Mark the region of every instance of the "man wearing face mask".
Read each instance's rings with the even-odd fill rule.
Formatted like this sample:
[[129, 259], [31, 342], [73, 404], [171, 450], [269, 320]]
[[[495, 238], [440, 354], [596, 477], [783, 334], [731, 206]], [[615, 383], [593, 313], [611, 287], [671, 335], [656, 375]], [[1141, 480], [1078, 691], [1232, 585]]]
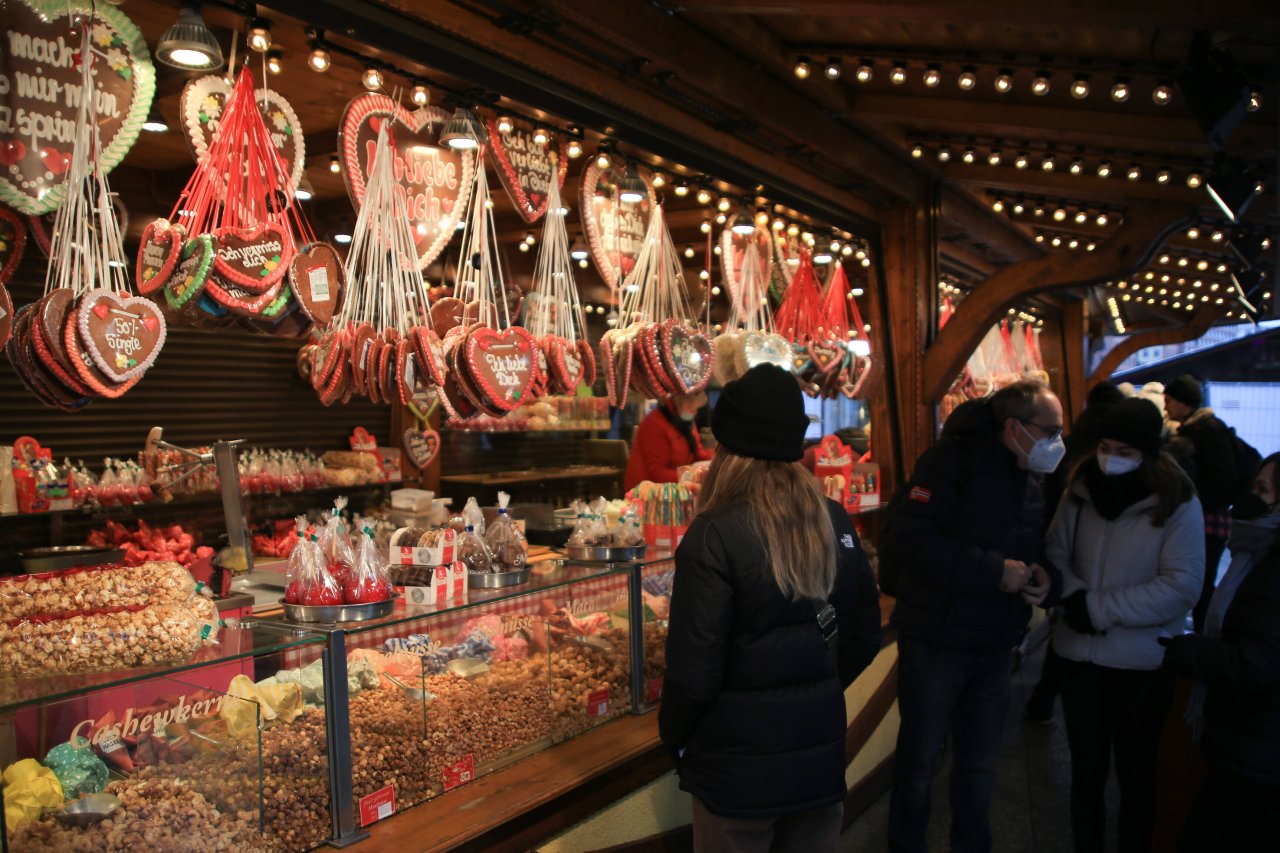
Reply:
[[707, 402], [706, 393], [699, 392], [691, 395], [674, 395], [661, 402], [641, 421], [634, 438], [624, 478], [624, 489], [629, 490], [644, 480], [660, 483], [678, 481], [678, 467], [711, 459], [713, 454], [703, 448], [694, 420], [696, 414]]
[[1044, 557], [1045, 505], [1041, 478], [1055, 469], [1064, 454], [1062, 406], [1055, 395], [1041, 383], [1025, 381], [1008, 386], [987, 399], [964, 403], [948, 418], [942, 439], [921, 456], [900, 500], [895, 498], [884, 536], [900, 568], [892, 622], [899, 635], [898, 695], [901, 724], [896, 749], [889, 823], [889, 846], [892, 851], [925, 851], [933, 773], [940, 747], [950, 733], [954, 755], [951, 779], [952, 850], [989, 851], [992, 841], [988, 815], [999, 749], [1011, 693], [1012, 654], [1031, 616], [1030, 605], [1050, 601], [1061, 578]]
[[1180, 632], [1200, 592], [1204, 563], [1203, 514], [1190, 479], [1161, 447], [1162, 416], [1147, 399], [1130, 398], [1112, 407], [1101, 419], [1097, 454], [1082, 461], [1073, 473], [1047, 539], [1047, 556], [1063, 574], [1063, 617], [1052, 638], [1061, 662], [1062, 701], [1071, 758], [1071, 820], [1075, 851], [1089, 853], [1104, 849], [1107, 781], [1113, 757], [1120, 790], [1119, 837], [1121, 851], [1148, 851], [1155, 823], [1155, 767], [1161, 731], [1173, 699], [1173, 679], [1162, 669], [1158, 639]]
[[1222, 850], [1245, 851], [1275, 849], [1280, 827], [1280, 693], [1280, 456], [1277, 452], [1262, 461], [1250, 491], [1235, 501], [1230, 539], [1231, 563], [1209, 602], [1203, 632], [1163, 638], [1165, 668], [1197, 680], [1189, 698], [1186, 719], [1210, 766], [1183, 830], [1180, 848], [1185, 853]]

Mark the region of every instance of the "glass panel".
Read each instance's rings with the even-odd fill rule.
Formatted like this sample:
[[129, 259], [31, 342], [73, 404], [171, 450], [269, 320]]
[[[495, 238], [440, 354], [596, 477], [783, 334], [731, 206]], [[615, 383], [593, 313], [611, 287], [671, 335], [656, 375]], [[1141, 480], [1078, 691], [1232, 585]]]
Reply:
[[630, 711], [631, 703], [630, 677], [628, 567], [622, 571], [557, 589], [548, 605], [552, 608], [549, 618], [552, 707], [556, 716], [553, 734], [557, 741], [573, 736]]
[[674, 560], [669, 558], [641, 566], [644, 627], [644, 693], [639, 699], [639, 710], [649, 710], [657, 706], [661, 696], [666, 665], [665, 653], [672, 586], [675, 568]]

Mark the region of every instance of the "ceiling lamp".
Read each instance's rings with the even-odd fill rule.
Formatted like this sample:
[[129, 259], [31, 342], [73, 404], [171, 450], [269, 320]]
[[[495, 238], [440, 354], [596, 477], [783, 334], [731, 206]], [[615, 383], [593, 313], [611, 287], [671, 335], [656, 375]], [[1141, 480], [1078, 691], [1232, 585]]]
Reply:
[[475, 131], [476, 123], [470, 111], [458, 106], [443, 128], [439, 140], [450, 148], [458, 151], [473, 150], [479, 148], [479, 141]]
[[640, 177], [635, 162], [630, 162], [627, 167], [624, 179], [621, 184], [619, 197], [622, 202], [628, 204], [635, 204], [641, 202], [647, 194], [647, 187]]
[[570, 249], [570, 257], [574, 260], [586, 260], [589, 256], [589, 252], [587, 247], [581, 236], [576, 237]]
[[155, 101], [153, 102], [147, 118], [142, 125], [142, 130], [150, 132], [161, 133], [166, 132], [169, 128], [167, 123], [160, 112]]
[[829, 243], [822, 243], [816, 249], [812, 259], [814, 264], [823, 265], [830, 264], [833, 259], [832, 251]]
[[499, 116], [496, 124], [498, 132], [503, 135], [511, 133], [514, 127], [512, 119], [508, 116]]
[[696, 194], [696, 199], [698, 203], [704, 206], [709, 204], [712, 197], [710, 191], [704, 187], [700, 187]]
[[1243, 162], [1234, 158], [1223, 158], [1215, 166], [1205, 184], [1213, 201], [1232, 223], [1238, 222], [1240, 217], [1252, 201], [1255, 195], [1256, 178]]
[[1095, 220], [1096, 224], [1101, 227], [1108, 225], [1109, 219], [1106, 213], [1099, 213]]
[[1167, 82], [1161, 82], [1152, 90], [1152, 102], [1158, 106], [1165, 106], [1169, 104], [1172, 99], [1173, 91], [1172, 86]]
[[990, 166], [1000, 166], [1002, 156], [999, 148], [992, 150], [988, 156], [987, 161]]
[[1203, 182], [1203, 176], [1198, 172], [1192, 172], [1187, 175], [1186, 183], [1187, 187], [1193, 189], [1199, 188]]
[[997, 199], [992, 203], [991, 207], [993, 211], [998, 213], [1003, 212], [1005, 206], [1002, 200]]
[[1010, 92], [1012, 88], [1012, 70], [1002, 67], [992, 83], [996, 91], [1002, 94]]
[[1082, 174], [1085, 165], [1083, 160], [1079, 158], [1076, 158], [1071, 161], [1069, 168], [1069, 172], [1074, 175], [1078, 175]]
[[311, 51], [308, 58], [308, 65], [310, 69], [318, 73], [323, 73], [328, 71], [331, 66], [331, 55], [327, 49], [317, 43], [313, 43]]
[[1041, 167], [1042, 171], [1049, 172], [1053, 171], [1056, 167], [1056, 163], [1052, 153], [1047, 153], [1041, 163]]
[[420, 108], [428, 105], [430, 98], [430, 91], [425, 85], [419, 84], [415, 84], [411, 93], [411, 100], [414, 105]]
[[341, 166], [340, 161], [337, 155], [331, 155], [329, 163], [329, 171], [334, 174], [337, 174], [341, 172]]
[[837, 57], [830, 57], [824, 67], [824, 76], [830, 80], [837, 80], [841, 75], [841, 60]]
[[931, 88], [938, 86], [941, 81], [941, 75], [939, 67], [931, 64], [926, 69], [922, 78], [925, 86]]
[[165, 31], [157, 44], [156, 57], [159, 61], [172, 67], [184, 69], [208, 69], [220, 67], [224, 61], [219, 43], [204, 23], [198, 2], [184, 2], [181, 7], [177, 22]]
[[890, 82], [896, 85], [902, 85], [906, 80], [906, 73], [905, 66], [901, 63], [895, 63], [892, 68], [890, 74]]
[[972, 147], [966, 147], [962, 155], [963, 162], [967, 164], [973, 164], [976, 159], [976, 153]]
[[957, 84], [962, 90], [969, 91], [975, 89], [977, 82], [976, 69], [972, 66], [964, 66], [961, 72], [957, 79]]
[[257, 17], [249, 19], [247, 24], [246, 39], [247, 46], [252, 50], [264, 54], [271, 46], [272, 42], [270, 26], [270, 21], [264, 18]]
[[1122, 103], [1128, 100], [1131, 93], [1129, 81], [1127, 77], [1117, 77], [1111, 88], [1110, 93], [1111, 99], [1117, 103]]
[[687, 182], [681, 181], [674, 186], [674, 194], [678, 197], [683, 197], [687, 196], [690, 190]]
[[1031, 90], [1034, 95], [1039, 96], [1045, 96], [1050, 92], [1051, 88], [1050, 73], [1042, 70], [1037, 72], [1032, 82]]
[[1112, 173], [1112, 164], [1108, 161], [1104, 160], [1099, 165], [1097, 169], [1097, 176], [1101, 178], [1108, 178]]
[[1029, 155], [1025, 152], [1019, 152], [1014, 161], [1015, 168], [1024, 169], [1028, 167], [1029, 163]]
[[910, 151], [911, 157], [918, 159], [922, 157], [924, 153], [924, 149], [922, 145], [918, 144], [915, 144]]
[[581, 142], [577, 139], [570, 139], [567, 145], [566, 152], [570, 159], [576, 159], [581, 156], [583, 150]]
[[946, 146], [941, 146], [937, 152], [937, 158], [939, 162], [948, 162], [952, 156], [951, 150]]
[[383, 84], [383, 78], [382, 71], [375, 66], [369, 65], [365, 69], [362, 75], [362, 83], [367, 90], [375, 91], [381, 88]]
[[810, 60], [807, 56], [802, 56], [797, 59], [793, 70], [796, 78], [803, 80], [809, 78], [811, 71]]
[[266, 61], [266, 65], [269, 72], [276, 75], [280, 74], [282, 70], [283, 53], [279, 48], [274, 48], [267, 51]]
[[1089, 95], [1090, 89], [1089, 76], [1081, 74], [1076, 76], [1070, 88], [1070, 93], [1073, 98], [1078, 99], [1084, 99]]
[[539, 126], [535, 128], [532, 139], [535, 145], [544, 146], [549, 142], [549, 135], [545, 128]]
[[304, 175], [295, 189], [295, 198], [300, 201], [310, 201], [314, 196], [314, 188], [305, 175]]
[[721, 212], [727, 213], [732, 207], [732, 203], [729, 197], [725, 196], [721, 196], [717, 203], [717, 209]]
[[1127, 171], [1126, 176], [1129, 181], [1136, 181], [1140, 179], [1142, 174], [1142, 170], [1138, 164], [1131, 164]]
[[1155, 176], [1155, 181], [1159, 184], [1166, 184], [1170, 181], [1171, 175], [1168, 169], [1159, 169]]
[[855, 79], [860, 83], [864, 84], [870, 82], [873, 77], [873, 66], [869, 60], [861, 60], [855, 72]]
[[735, 234], [742, 236], [749, 236], [754, 232], [755, 228], [754, 220], [745, 201], [741, 205], [731, 230]]
[[655, 172], [651, 179], [651, 185], [655, 188], [660, 188], [666, 185], [666, 180], [662, 172]]
[[601, 144], [597, 151], [595, 162], [596, 167], [602, 171], [609, 169], [612, 164], [612, 158], [608, 142]]

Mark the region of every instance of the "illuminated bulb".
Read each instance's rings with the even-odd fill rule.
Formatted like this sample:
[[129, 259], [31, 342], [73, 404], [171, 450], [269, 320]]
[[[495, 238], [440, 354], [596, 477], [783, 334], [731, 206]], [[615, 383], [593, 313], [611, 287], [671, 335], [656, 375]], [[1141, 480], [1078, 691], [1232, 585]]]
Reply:
[[890, 81], [895, 85], [902, 85], [906, 80], [906, 71], [904, 66], [900, 63], [895, 63], [890, 73]]
[[[864, 257], [860, 262], [861, 266], [865, 268], [871, 266], [871, 262], [870, 258]], [[869, 325], [864, 329], [869, 332]]]
[[1117, 103], [1122, 103], [1128, 100], [1131, 91], [1128, 80], [1122, 77], [1117, 77], [1111, 89], [1110, 94], [1113, 101]]
[[272, 49], [267, 52], [267, 58], [266, 65], [269, 72], [277, 75], [281, 73], [283, 57], [281, 51], [277, 49]]
[[1015, 203], [1012, 209], [1012, 211], [1015, 215], [1019, 215], [1023, 214], [1025, 210], [1025, 206], [1021, 203]]
[[675, 186], [674, 193], [677, 197], [683, 197], [687, 196], [690, 190], [688, 184], [682, 181]]
[[1075, 214], [1074, 221], [1078, 224], [1083, 224], [1087, 221], [1088, 217], [1086, 211], [1079, 211]]
[[1085, 165], [1082, 159], [1077, 158], [1072, 160], [1069, 166], [1069, 172], [1073, 175], [1080, 175], [1083, 171]]
[[1127, 179], [1131, 181], [1136, 181], [1140, 179], [1142, 174], [1140, 166], [1133, 164], [1128, 169], [1126, 175]]
[[425, 85], [418, 84], [413, 87], [411, 95], [411, 99], [415, 106], [420, 107], [424, 107], [429, 103], [430, 97], [430, 93], [428, 89]]
[[1045, 212], [1044, 208], [1040, 207], [1036, 207], [1033, 211], [1033, 215], [1037, 217], [1042, 217]]
[[945, 146], [938, 148], [937, 155], [938, 161], [944, 163], [949, 161], [952, 155], [950, 149]]
[[1159, 184], [1167, 184], [1170, 180], [1171, 176], [1169, 170], [1165, 169], [1160, 169], [1155, 176], [1155, 181]]
[[362, 82], [365, 88], [371, 91], [376, 90], [381, 88], [383, 84], [383, 76], [381, 70], [372, 66], [368, 66], [364, 71], [362, 77]]
[[685, 248], [684, 253], [684, 257], [687, 259], [692, 259], [695, 255], [695, 250], [690, 246]]
[[272, 42], [269, 22], [262, 18], [254, 18], [249, 21], [246, 37], [246, 43], [250, 49], [263, 54], [270, 49]]
[[710, 204], [712, 196], [710, 192], [705, 188], [699, 188], [696, 195], [696, 199], [700, 204], [705, 205]]
[[976, 154], [972, 148], [966, 147], [964, 150], [962, 157], [963, 162], [967, 164], [973, 164], [976, 159]]
[[832, 57], [827, 62], [824, 68], [824, 76], [830, 80], [837, 80], [841, 75], [841, 64], [838, 58]]
[[1012, 72], [1007, 69], [1001, 69], [993, 81], [993, 85], [996, 91], [1001, 94], [1008, 93], [1012, 88]]
[[796, 77], [802, 80], [806, 79], [810, 76], [811, 68], [807, 57], [800, 57], [797, 61], [793, 70]]
[[704, 269], [699, 271], [699, 279], [703, 281], [709, 280], [710, 274], [708, 270]]
[[1070, 89], [1071, 96], [1076, 99], [1083, 99], [1087, 97], [1090, 91], [1089, 78], [1085, 75], [1078, 75], [1075, 79]]
[[721, 288], [718, 286], [713, 286], [710, 291], [712, 296], [719, 296], [721, 292]]
[[1199, 238], [1200, 234], [1199, 230], [1196, 226], [1192, 226], [1187, 229], [1186, 234], [1187, 238], [1194, 240]]
[[1029, 156], [1024, 152], [1019, 152], [1014, 161], [1015, 168], [1024, 169], [1029, 165]]
[[1104, 226], [1108, 224], [1109, 220], [1108, 216], [1104, 213], [1099, 213], [1096, 218], [1095, 221], [1098, 226]]
[[532, 245], [536, 243], [536, 238], [531, 232], [524, 235], [523, 241], [525, 244]]
[[705, 234], [710, 233], [711, 229], [711, 224], [710, 220], [704, 220], [700, 225], [700, 229], [701, 233]]
[[541, 127], [537, 127], [534, 132], [532, 139], [536, 145], [543, 146], [547, 144], [549, 140], [549, 136], [546, 130]]
[[855, 79], [860, 83], [864, 84], [870, 82], [873, 77], [873, 69], [871, 64], [864, 59], [859, 65], [855, 73]]
[[1108, 161], [1104, 160], [1099, 165], [1097, 169], [1097, 176], [1101, 178], [1108, 178], [1112, 172], [1112, 164]]
[[314, 46], [308, 58], [308, 64], [311, 69], [318, 73], [323, 73], [328, 71], [331, 66], [331, 57], [329, 51], [320, 46]]
[[1041, 164], [1042, 171], [1049, 172], [1053, 171], [1055, 169], [1056, 165], [1055, 161], [1052, 155], [1046, 155]]
[[726, 212], [730, 210], [732, 206], [731, 200], [727, 196], [722, 196], [717, 203], [717, 209], [722, 212]]
[[926, 87], [934, 88], [941, 82], [941, 76], [940, 71], [937, 66], [931, 65], [927, 67], [923, 77], [923, 81]]
[[508, 134], [512, 132], [514, 126], [511, 118], [507, 116], [500, 116], [497, 122], [497, 128], [500, 134]]
[[797, 236], [800, 232], [799, 226], [795, 223], [791, 223], [787, 228], [787, 234], [792, 237]]
[[1051, 245], [1055, 248], [1061, 246], [1061, 238], [1057, 236], [1054, 236], [1051, 241]]
[[1032, 93], [1037, 96], [1042, 96], [1046, 95], [1050, 92], [1051, 86], [1050, 80], [1048, 72], [1040, 71], [1033, 80], [1031, 88]]
[[1036, 242], [1041, 243], [1045, 242], [1045, 238], [1044, 234], [1036, 234], [1034, 238]]
[[567, 153], [570, 159], [575, 159], [581, 156], [583, 150], [581, 142], [576, 139], [571, 139], [567, 146]]
[[1250, 92], [1249, 98], [1246, 103], [1246, 110], [1250, 112], [1255, 112], [1259, 110], [1261, 105], [1261, 97], [1258, 91], [1255, 90]]
[[518, 244], [518, 250], [526, 254], [529, 250], [529, 244], [522, 242]]
[[654, 188], [660, 188], [664, 186], [666, 182], [664, 175], [660, 172], [656, 172], [653, 176], [651, 183]]
[[339, 158], [335, 155], [330, 157], [329, 168], [330, 172], [336, 174], [340, 173], [341, 169]]
[[612, 163], [612, 158], [607, 148], [601, 147], [597, 153], [595, 164], [599, 170], [605, 170], [609, 169]]
[[1152, 102], [1158, 106], [1164, 106], [1170, 103], [1173, 95], [1172, 87], [1168, 84], [1162, 82], [1155, 87], [1152, 92]]
[[998, 166], [1001, 161], [1001, 151], [998, 149], [993, 149], [988, 156], [987, 161], [990, 166]]
[[923, 157], [924, 151], [924, 147], [918, 144], [913, 146], [910, 152], [912, 157], [918, 159]]
[[1056, 208], [1053, 213], [1053, 219], [1060, 222], [1065, 220], [1067, 216], [1067, 211], [1062, 208]]
[[[727, 215], [724, 213], [718, 213], [715, 218], [716, 224], [722, 225], [726, 223], [727, 219]], [[719, 248], [718, 246], [714, 247], [718, 250]]]
[[969, 91], [975, 89], [977, 82], [976, 70], [970, 66], [966, 66], [962, 71], [957, 79], [957, 84], [962, 90]]
[[992, 205], [992, 209], [996, 212], [1002, 212], [1004, 209], [1004, 203], [1000, 200], [996, 200]]
[[774, 219], [771, 225], [772, 230], [777, 231], [782, 231], [786, 226], [785, 222], [780, 219]]
[[1094, 242], [1089, 242], [1085, 247], [1086, 252], [1091, 252], [1095, 250], [1098, 245]]
[[1196, 189], [1202, 185], [1203, 179], [1201, 174], [1197, 172], [1193, 172], [1188, 175], [1186, 182], [1187, 188]]

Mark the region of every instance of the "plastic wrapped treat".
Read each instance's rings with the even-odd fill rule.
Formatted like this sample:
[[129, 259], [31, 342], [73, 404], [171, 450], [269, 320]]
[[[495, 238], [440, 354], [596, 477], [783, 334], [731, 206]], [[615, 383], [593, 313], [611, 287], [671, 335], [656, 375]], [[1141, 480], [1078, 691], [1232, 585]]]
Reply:
[[458, 538], [456, 547], [457, 559], [464, 564], [469, 572], [476, 573], [489, 573], [495, 570], [493, 558], [483, 538], [475, 532], [472, 526], [468, 526]]
[[299, 541], [290, 557], [289, 570], [290, 579], [286, 588], [285, 600], [289, 603], [311, 606], [323, 606], [340, 605], [344, 603], [343, 589], [327, 569], [324, 555], [319, 546], [318, 537], [314, 536]]
[[342, 514], [348, 502], [346, 497], [337, 497], [331, 515], [327, 520], [320, 533], [318, 539], [325, 562], [325, 568], [334, 579], [340, 588], [344, 587], [354, 568], [355, 554]]
[[577, 512], [577, 521], [568, 541], [570, 546], [597, 547], [606, 547], [609, 543], [609, 533], [605, 521], [603, 511], [604, 499], [600, 498], [589, 505], [581, 501], [575, 501], [574, 508]]
[[115, 565], [68, 569], [63, 571], [14, 576], [0, 580], [0, 622], [34, 616], [111, 607], [125, 607], [168, 602], [175, 603], [188, 601], [196, 594], [197, 586], [191, 575], [179, 563], [168, 561], [152, 561], [131, 567]]
[[373, 603], [385, 601], [391, 597], [391, 587], [385, 565], [379, 557], [372, 527], [366, 527], [360, 541], [359, 550], [354, 569], [348, 576], [344, 588], [344, 599], [346, 604], [358, 604]]
[[483, 512], [474, 497], [469, 497], [460, 515], [468, 525], [473, 528], [476, 533], [483, 537], [486, 532], [486, 524]]
[[498, 492], [498, 515], [486, 533], [485, 540], [494, 562], [494, 571], [507, 572], [521, 571], [525, 567], [528, 556], [528, 545], [525, 537], [508, 513], [508, 504], [511, 496], [504, 492]]
[[633, 501], [629, 502], [615, 524], [610, 527], [609, 539], [611, 547], [637, 547], [644, 544], [643, 513], [639, 502]]
[[89, 740], [77, 736], [50, 749], [43, 762], [57, 777], [62, 786], [64, 796], [68, 799], [74, 799], [86, 794], [102, 792], [108, 781], [108, 768], [93, 750]]

